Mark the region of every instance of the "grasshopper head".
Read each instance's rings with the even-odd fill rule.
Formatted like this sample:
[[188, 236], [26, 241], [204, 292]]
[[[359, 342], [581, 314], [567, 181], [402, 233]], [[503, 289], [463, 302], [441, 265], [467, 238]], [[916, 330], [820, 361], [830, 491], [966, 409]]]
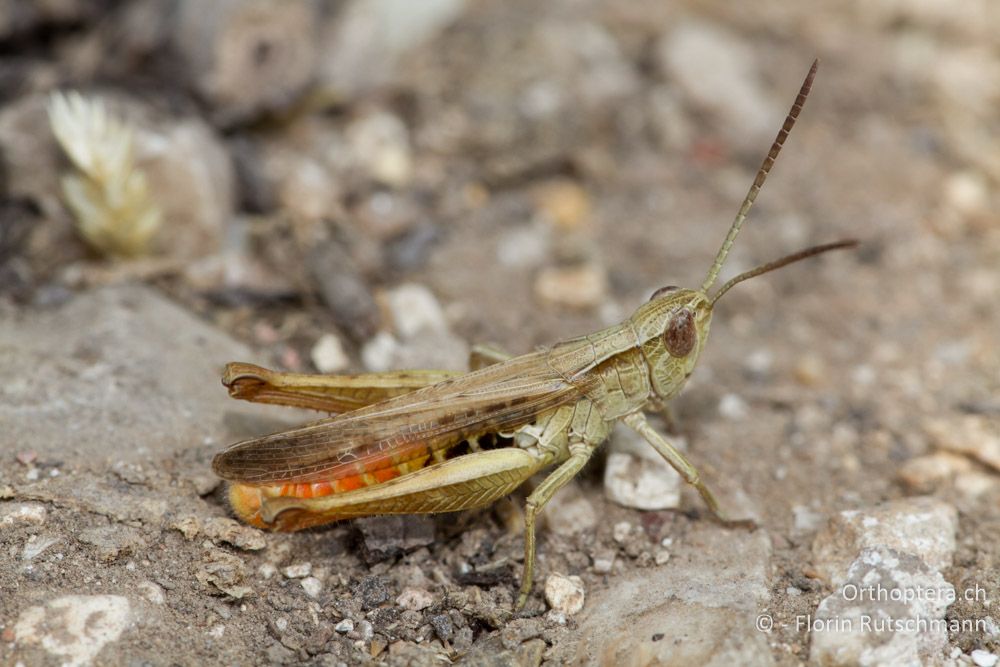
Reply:
[[661, 399], [669, 399], [678, 394], [695, 366], [709, 331], [713, 308], [716, 301], [732, 287], [740, 282], [805, 258], [831, 250], [856, 245], [855, 241], [849, 240], [812, 247], [763, 265], [732, 278], [710, 296], [709, 292], [715, 283], [731, 248], [760, 190], [808, 96], [818, 65], [818, 60], [811, 67], [783, 124], [755, 178], [699, 291], [666, 286], [655, 292], [648, 303], [641, 307], [631, 318], [642, 352], [649, 367], [653, 389]]
[[795, 262], [831, 250], [855, 246], [857, 242], [852, 239], [808, 248], [740, 274], [728, 281], [709, 297], [708, 290], [715, 278], [700, 290], [683, 289], [672, 286], [657, 289], [648, 303], [641, 307], [632, 317], [633, 326], [637, 332], [645, 359], [649, 365], [653, 389], [661, 399], [667, 400], [679, 393], [695, 366], [708, 335], [715, 302], [736, 284]]
[[654, 390], [659, 397], [666, 400], [674, 397], [681, 389], [694, 368], [709, 332], [712, 313], [712, 303], [703, 292], [670, 286], [658, 289], [647, 303], [642, 306], [632, 317], [632, 322], [641, 342], [643, 355], [649, 366], [651, 382]]

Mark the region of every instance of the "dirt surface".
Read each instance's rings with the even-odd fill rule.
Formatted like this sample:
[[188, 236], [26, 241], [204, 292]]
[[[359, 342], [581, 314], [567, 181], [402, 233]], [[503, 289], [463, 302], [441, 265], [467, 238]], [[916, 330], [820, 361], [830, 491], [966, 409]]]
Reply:
[[[0, 27], [0, 186], [0, 661], [4, 664], [512, 664], [886, 664], [905, 658], [928, 664], [994, 664], [1000, 642], [1000, 338], [1000, 67], [995, 45], [1000, 13], [991, 2], [734, 3], [630, 2], [438, 3], [439, 24], [422, 31], [417, 10], [391, 32], [392, 16], [359, 4], [315, 5], [310, 78], [278, 97], [228, 97], [183, 72], [190, 43], [157, 3], [67, 3], [64, 13], [38, 10]], [[731, 513], [756, 520], [756, 531], [718, 525], [689, 487], [674, 508], [644, 511], [608, 501], [602, 452], [553, 503], [540, 530], [535, 588], [524, 613], [512, 610], [523, 559], [523, 489], [491, 509], [428, 519], [376, 518], [295, 534], [262, 533], [232, 521], [210, 458], [227, 443], [307, 420], [307, 413], [228, 402], [217, 378], [231, 359], [306, 373], [328, 364], [348, 373], [407, 366], [459, 368], [472, 344], [490, 342], [516, 354], [619, 322], [663, 285], [699, 286], [804, 74], [816, 56], [822, 64], [811, 96], [723, 271], [722, 279], [812, 244], [854, 237], [860, 245], [741, 284], [718, 303], [708, 348], [674, 409], [676, 435]], [[61, 198], [58, 176], [70, 170], [48, 131], [44, 97], [57, 88], [104, 96], [130, 121], [165, 223], [152, 255], [124, 261], [86, 246]], [[903, 590], [954, 587], [958, 600], [897, 612], [946, 621], [943, 631], [814, 633], [864, 564], [887, 568]], [[578, 576], [586, 594], [582, 612], [545, 597], [552, 575]], [[396, 56], [362, 56], [371, 34], [398, 35]]]

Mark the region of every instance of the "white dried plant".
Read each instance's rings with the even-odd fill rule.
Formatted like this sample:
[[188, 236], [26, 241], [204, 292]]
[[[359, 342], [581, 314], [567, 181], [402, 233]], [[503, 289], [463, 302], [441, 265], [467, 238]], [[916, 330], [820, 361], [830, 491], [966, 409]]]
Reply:
[[75, 92], [64, 94], [56, 92], [51, 96], [48, 107], [49, 118], [53, 133], [76, 169], [75, 173], [64, 175], [61, 181], [64, 198], [75, 217], [79, 231], [89, 244], [102, 253], [122, 257], [133, 257], [149, 252], [152, 239], [162, 221], [162, 212], [152, 199], [145, 175], [135, 167], [133, 131], [125, 122], [109, 114], [103, 102], [98, 99], [88, 99]]

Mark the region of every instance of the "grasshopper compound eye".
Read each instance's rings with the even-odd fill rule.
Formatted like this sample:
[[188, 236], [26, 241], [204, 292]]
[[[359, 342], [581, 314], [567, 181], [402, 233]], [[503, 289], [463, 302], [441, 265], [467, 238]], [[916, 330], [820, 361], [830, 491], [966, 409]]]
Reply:
[[670, 355], [677, 358], [686, 357], [693, 349], [695, 345], [697, 334], [693, 316], [690, 310], [681, 309], [672, 315], [663, 336], [665, 346]]

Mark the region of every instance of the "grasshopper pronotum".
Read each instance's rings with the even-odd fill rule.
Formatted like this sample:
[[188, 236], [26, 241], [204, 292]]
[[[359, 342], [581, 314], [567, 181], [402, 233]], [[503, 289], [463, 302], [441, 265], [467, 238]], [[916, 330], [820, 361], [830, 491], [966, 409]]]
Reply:
[[536, 516], [549, 499], [581, 470], [618, 419], [634, 429], [695, 488], [718, 519], [728, 521], [695, 467], [647, 422], [643, 409], [662, 406], [679, 393], [695, 366], [707, 337], [714, 304], [735, 284], [799, 260], [856, 243], [844, 241], [809, 248], [738, 275], [709, 295], [730, 249], [808, 95], [818, 64], [814, 62], [700, 289], [661, 288], [626, 321], [606, 329], [514, 358], [489, 352], [473, 359], [473, 372], [413, 371], [336, 376], [279, 373], [241, 362], [228, 364], [223, 381], [232, 396], [252, 401], [290, 405], [337, 413], [299, 428], [231, 445], [213, 459], [213, 470], [232, 483], [228, 494], [235, 513], [252, 525], [280, 530], [295, 530], [348, 518], [380, 514], [440, 513], [484, 506], [508, 494], [541, 469], [557, 466], [527, 498], [525, 517], [525, 555], [518, 607], [523, 607], [532, 586]]

